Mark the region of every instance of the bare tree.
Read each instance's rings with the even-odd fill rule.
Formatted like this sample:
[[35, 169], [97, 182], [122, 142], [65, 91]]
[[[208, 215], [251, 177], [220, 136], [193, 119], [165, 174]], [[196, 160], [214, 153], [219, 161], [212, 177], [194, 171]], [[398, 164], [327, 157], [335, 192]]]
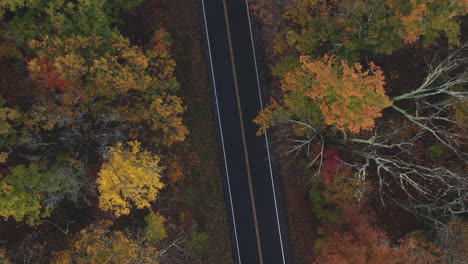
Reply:
[[[402, 109], [395, 104], [391, 107], [403, 115], [407, 119], [420, 127], [422, 132], [428, 132], [439, 142], [451, 150], [466, 162], [467, 154], [461, 148], [468, 138], [467, 136], [450, 130], [452, 126], [456, 125], [466, 130], [467, 124], [463, 124], [452, 118], [450, 111], [450, 107], [456, 103], [467, 103], [468, 97], [468, 92], [466, 90], [457, 90], [468, 83], [468, 43], [465, 43], [462, 47], [451, 53], [444, 59], [440, 63], [436, 64], [437, 56], [429, 64], [430, 71], [422, 84], [416, 89], [410, 92], [391, 98], [396, 104], [400, 101], [409, 100], [413, 102], [412, 109]], [[435, 102], [431, 101], [435, 97], [443, 98], [444, 100]]]
[[[371, 134], [366, 138], [349, 135], [343, 130], [339, 130], [331, 135], [324, 135], [325, 130], [316, 128], [309, 124], [290, 119], [286, 120], [310, 131], [305, 139], [292, 140], [294, 146], [286, 153], [298, 153], [303, 149], [312, 159], [311, 165], [317, 168], [315, 175], [319, 174], [323, 166], [324, 151], [326, 145], [334, 145], [353, 155], [352, 161], [341, 161], [348, 166], [353, 167], [362, 183], [368, 175], [376, 175], [378, 182], [381, 203], [391, 202], [437, 224], [442, 224], [444, 219], [463, 214], [467, 212], [466, 204], [468, 196], [468, 180], [465, 173], [468, 157], [466, 150], [467, 137], [465, 132], [468, 125], [454, 118], [452, 106], [457, 103], [467, 104], [468, 94], [463, 86], [468, 83], [468, 43], [441, 60], [437, 57], [429, 63], [429, 72], [421, 85], [410, 92], [392, 98], [394, 102], [392, 109], [401, 115], [404, 119], [392, 120], [388, 118], [381, 120]], [[428, 141], [437, 142], [453, 154], [454, 159], [457, 159], [458, 166], [446, 166], [449, 164], [430, 164], [413, 153], [418, 143], [423, 144]], [[409, 136], [402, 136], [409, 126], [415, 127]], [[321, 145], [311, 153], [311, 145]]]

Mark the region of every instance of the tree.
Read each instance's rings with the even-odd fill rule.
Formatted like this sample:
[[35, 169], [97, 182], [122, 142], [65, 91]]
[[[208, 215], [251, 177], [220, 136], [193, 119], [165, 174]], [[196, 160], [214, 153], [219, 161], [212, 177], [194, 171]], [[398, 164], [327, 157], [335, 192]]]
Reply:
[[157, 242], [163, 239], [167, 236], [164, 224], [165, 224], [166, 220], [164, 217], [159, 214], [154, 212], [155, 211], [151, 211], [144, 219], [146, 224], [146, 226], [144, 230], [144, 236], [148, 239], [153, 242]]
[[[189, 132], [182, 121], [182, 115], [185, 110], [181, 99], [173, 94], [180, 87], [174, 77], [175, 63], [170, 56], [170, 39], [168, 33], [162, 29], [155, 32], [152, 48], [145, 51], [139, 47], [130, 45], [130, 40], [114, 33], [108, 40], [97, 36], [84, 37], [80, 36], [73, 36], [65, 39], [44, 37], [42, 41], [32, 40], [29, 47], [37, 51], [38, 57], [29, 61], [28, 66], [32, 76], [38, 86], [35, 109], [54, 125], [69, 126], [79, 117], [88, 114], [93, 118], [112, 111], [122, 126], [127, 127], [133, 139], [148, 134], [155, 144], [169, 146], [184, 139]], [[142, 131], [141, 126], [150, 127]]]
[[41, 0], [5, 0], [0, 3], [0, 19], [2, 19], [4, 14], [6, 10], [13, 11], [17, 11], [17, 10], [36, 3]]
[[385, 233], [374, 226], [369, 221], [369, 216], [361, 213], [358, 207], [343, 208], [343, 217], [345, 220], [347, 228], [341, 228], [329, 235], [321, 245], [321, 251], [316, 260], [316, 263], [330, 264], [365, 263], [393, 264], [416, 263], [420, 264], [433, 263], [440, 263], [444, 256], [441, 250], [432, 245], [429, 249], [423, 248], [418, 241], [410, 238], [400, 240], [398, 245], [392, 245]]
[[[409, 136], [402, 136], [405, 126], [392, 130], [376, 129], [373, 136], [368, 139], [346, 139], [360, 145], [352, 153], [360, 156], [367, 161], [355, 165], [363, 174], [370, 169], [370, 160], [376, 164], [380, 188], [383, 196], [402, 207], [438, 224], [443, 224], [443, 220], [467, 213], [465, 205], [467, 197], [468, 182], [465, 176], [465, 167], [468, 157], [466, 150], [466, 124], [463, 119], [459, 120], [453, 110], [452, 106], [458, 104], [466, 104], [468, 92], [461, 87], [468, 82], [468, 60], [465, 54], [468, 44], [464, 44], [461, 48], [451, 52], [443, 60], [438, 55], [429, 65], [430, 71], [420, 86], [411, 91], [392, 98], [395, 103], [392, 107], [414, 130]], [[430, 164], [421, 163], [413, 153], [414, 148], [417, 144], [428, 140], [438, 143], [452, 161], [458, 161], [461, 166], [452, 166], [440, 163]], [[387, 187], [396, 183], [406, 195], [406, 201], [393, 197]], [[407, 105], [404, 108], [401, 102]]]
[[99, 207], [105, 211], [110, 210], [117, 216], [129, 214], [130, 210], [133, 205], [138, 208], [146, 208], [150, 207], [150, 202], [156, 201], [159, 190], [165, 185], [160, 181], [162, 169], [159, 164], [160, 158], [147, 151], [142, 151], [140, 148], [141, 142], [133, 141], [124, 146], [121, 142], [114, 147], [110, 147], [108, 152], [104, 157], [108, 160], [101, 167], [97, 181], [99, 190], [101, 194]]
[[185, 240], [185, 245], [191, 252], [193, 257], [197, 258], [198, 257], [202, 256], [206, 249], [207, 248], [208, 234], [205, 233], [197, 230], [196, 229], [192, 229], [190, 233], [190, 237], [186, 242]]
[[403, 38], [405, 43], [413, 43], [422, 38], [422, 42], [426, 46], [433, 44], [442, 33], [448, 40], [449, 45], [453, 47], [460, 45], [460, 27], [458, 18], [468, 13], [468, 3], [462, 0], [450, 1], [418, 0], [420, 1], [405, 1], [400, 0], [396, 1], [391, 1], [387, 4], [394, 13], [392, 19], [397, 20], [402, 26], [398, 28], [398, 34]]
[[12, 263], [9, 257], [6, 256], [6, 252], [5, 248], [0, 248], [0, 259], [1, 263], [6, 264], [10, 264]]
[[83, 203], [89, 206], [89, 202], [86, 198], [83, 192], [84, 183], [83, 181], [83, 177], [85, 173], [83, 164], [77, 160], [69, 159], [68, 160], [57, 162], [45, 172], [48, 176], [46, 181], [44, 183], [42, 190], [45, 194], [44, 200], [42, 202], [43, 206], [49, 207], [53, 209], [58, 207], [60, 202], [67, 200], [77, 205]]
[[7, 31], [6, 35], [14, 39], [21, 45], [25, 45], [31, 40], [41, 35], [47, 35], [54, 34], [64, 38], [72, 35], [89, 36], [96, 35], [108, 37], [113, 33], [117, 32], [115, 26], [119, 21], [118, 17], [121, 10], [140, 4], [143, 0], [132, 0], [128, 1], [122, 0], [96, 0], [92, 1], [80, 0], [74, 2], [59, 0], [8, 0], [0, 2], [0, 19], [5, 11], [13, 12], [13, 18], [6, 23]]
[[[385, 84], [383, 74], [380, 68], [371, 63], [369, 69], [363, 71], [362, 64], [356, 63], [350, 67], [346, 60], [338, 61], [336, 56], [331, 56], [325, 55], [322, 61], [311, 61], [310, 57], [304, 56], [300, 58], [301, 66], [296, 69], [292, 72], [286, 74], [282, 83], [282, 90], [284, 94], [298, 92], [302, 94], [301, 100], [305, 97], [313, 104], [317, 105], [326, 124], [354, 133], [358, 133], [362, 130], [371, 130], [375, 123], [374, 119], [381, 116], [381, 110], [393, 104], [386, 95], [383, 86]], [[297, 109], [297, 106], [304, 106], [304, 103], [288, 102], [285, 97], [285, 107], [292, 106], [296, 106], [288, 111]], [[315, 118], [305, 116], [301, 113], [297, 114], [293, 112], [291, 116], [300, 117], [300, 121], [305, 122]], [[310, 109], [300, 109], [299, 111], [304, 112]], [[270, 106], [266, 111], [272, 111]], [[262, 120], [257, 119], [258, 123]], [[311, 107], [312, 111], [316, 110]]]
[[80, 180], [81, 172], [77, 169], [73, 169], [72, 167], [56, 166], [45, 172], [40, 172], [37, 165], [32, 164], [28, 167], [21, 165], [16, 166], [10, 169], [11, 173], [0, 180], [0, 215], [7, 219], [11, 217], [19, 222], [25, 222], [30, 225], [35, 225], [40, 223], [40, 219], [49, 216], [52, 210], [57, 207], [61, 200], [68, 199], [77, 203], [81, 196], [81, 192], [82, 184]]
[[[391, 98], [394, 103], [388, 111], [394, 114], [382, 117], [369, 134], [352, 135], [345, 130], [325, 129], [316, 124], [287, 117], [282, 121], [294, 123], [296, 131], [306, 131], [295, 134], [300, 138], [293, 140], [294, 146], [290, 152], [297, 152], [304, 150], [311, 158], [310, 166], [314, 166], [319, 172], [323, 165], [326, 147], [331, 145], [347, 153], [352, 159], [347, 161], [341, 160], [344, 165], [352, 168], [362, 181], [373, 176], [378, 187], [381, 203], [393, 203], [408, 211], [412, 212], [433, 224], [442, 225], [449, 219], [467, 213], [466, 205], [468, 182], [465, 176], [467, 156], [466, 149], [466, 125], [464, 118], [460, 118], [455, 109], [466, 103], [467, 93], [463, 86], [468, 83], [467, 72], [468, 60], [465, 55], [466, 44], [459, 49], [450, 52], [443, 60], [438, 56], [430, 63], [428, 74], [420, 86], [408, 92]], [[427, 142], [436, 143], [444, 154], [445, 160], [426, 162], [418, 155]], [[452, 165], [456, 161], [458, 165]]]
[[404, 43], [413, 43], [422, 38], [424, 45], [428, 46], [434, 44], [438, 37], [445, 34], [451, 47], [459, 44], [460, 27], [457, 20], [467, 12], [468, 8], [466, 1], [462, 0], [453, 1], [449, 0], [416, 0], [412, 1], [398, 0], [387, 1], [383, 0], [372, 0], [332, 1], [310, 0], [300, 0], [292, 2], [291, 7], [284, 15], [290, 21], [285, 34], [285, 38], [288, 44], [293, 47], [302, 55], [310, 54], [320, 48], [328, 53], [337, 54], [341, 57], [355, 61], [359, 52], [382, 53], [390, 54], [394, 51], [402, 47]]
[[[164, 257], [166, 253], [176, 255], [176, 250], [169, 252], [167, 251], [174, 247], [179, 251], [183, 251], [180, 238], [174, 241], [165, 249], [160, 250], [150, 243], [144, 238], [138, 237], [126, 232], [111, 230], [110, 226], [111, 222], [105, 222], [101, 223], [93, 223], [74, 235], [70, 242], [70, 247], [62, 251], [54, 252], [49, 260], [54, 264], [112, 264], [116, 263], [129, 264], [148, 264], [171, 263], [181, 263], [179, 262], [172, 262], [174, 256]], [[165, 262], [160, 262], [162, 258]]]
[[[18, 47], [14, 42], [10, 41], [5, 41], [1, 40], [3, 41], [0, 44], [0, 58], [14, 59], [15, 58], [23, 58], [23, 56], [21, 52], [18, 48]], [[1, 17], [1, 13], [0, 15]]]
[[[147, 74], [149, 63], [148, 59], [139, 47], [130, 45], [129, 40], [117, 34], [113, 34], [109, 39], [104, 39], [100, 36], [90, 36], [84, 37], [77, 35], [72, 36], [63, 40], [57, 37], [46, 37], [41, 41], [32, 40], [29, 44], [31, 48], [37, 51], [38, 57], [29, 61], [28, 66], [33, 78], [41, 85], [49, 84], [59, 78], [59, 85], [55, 85], [62, 89], [78, 87], [82, 92], [79, 98], [84, 104], [98, 97], [103, 97], [111, 101], [115, 96], [124, 94], [131, 90], [147, 90], [154, 79]], [[51, 71], [52, 78], [47, 75]]]
[[101, 227], [96, 226], [92, 226], [81, 231], [80, 232], [80, 238], [73, 244], [77, 254], [77, 263], [117, 263], [115, 262], [124, 263], [134, 263], [136, 255], [137, 246], [135, 242], [128, 239], [122, 232], [118, 231], [111, 232]]
[[[351, 169], [341, 162], [339, 154], [334, 152], [339, 150], [336, 148], [332, 148], [324, 151], [323, 169], [319, 171], [320, 176], [312, 180], [311, 188], [309, 194], [312, 205], [312, 209], [315, 216], [322, 226], [326, 228], [335, 226], [345, 224], [343, 217], [343, 208], [353, 208], [362, 205], [366, 205], [368, 200], [367, 194], [370, 192], [372, 184], [367, 180], [362, 181]], [[335, 159], [330, 166], [336, 167], [332, 171], [327, 169], [327, 161]]]
[[454, 219], [445, 226], [440, 226], [437, 230], [437, 241], [438, 245], [446, 251], [446, 264], [456, 264], [463, 263], [468, 257], [468, 252], [466, 249], [466, 238], [468, 235], [468, 222], [461, 219]]
[[69, 82], [63, 77], [58, 74], [55, 66], [46, 58], [42, 58], [35, 61], [30, 62], [29, 67], [31, 74], [32, 79], [35, 81], [35, 87], [39, 92], [41, 94], [52, 96], [53, 93], [62, 92], [62, 93], [66, 92], [70, 87]]
[[[118, 108], [121, 118], [136, 126], [129, 126], [129, 128], [132, 138], [147, 138], [156, 145], [163, 146], [170, 146], [185, 139], [189, 132], [187, 128], [183, 123], [182, 115], [186, 109], [182, 103], [182, 99], [174, 95], [163, 93], [160, 97], [154, 98], [151, 100], [145, 98], [135, 99], [136, 103], [129, 106], [119, 106]], [[142, 131], [141, 127], [145, 127], [146, 129]], [[155, 134], [160, 136], [154, 136]]]
[[54, 254], [53, 263], [58, 264], [69, 264], [73, 263], [82, 264], [111, 264], [115, 263], [130, 264], [136, 263], [138, 255], [138, 243], [135, 241], [130, 239], [121, 231], [109, 231], [106, 226], [94, 223], [80, 231], [75, 237], [71, 248]]
[[25, 140], [25, 136], [27, 135], [27, 131], [24, 127], [24, 122], [28, 120], [25, 115], [16, 108], [5, 107], [6, 100], [0, 97], [0, 147], [10, 150], [16, 145], [21, 142]]
[[431, 263], [437, 263], [445, 258], [445, 252], [431, 243], [426, 241], [415, 235], [400, 239], [397, 244], [392, 242], [382, 230], [376, 225], [377, 219], [372, 213], [369, 202], [370, 198], [362, 193], [362, 186], [369, 186], [370, 182], [362, 182], [358, 176], [345, 167], [340, 174], [336, 174], [330, 181], [321, 177], [313, 181], [313, 186], [310, 193], [314, 212], [319, 221], [318, 234], [314, 247], [317, 254], [316, 263], [350, 263], [383, 263], [400, 264], [413, 262], [422, 264]]
[[20, 222], [24, 221], [31, 225], [37, 224], [40, 218], [50, 216], [50, 208], [42, 208], [41, 203], [45, 196], [42, 190], [45, 182], [47, 175], [39, 172], [37, 166], [31, 164], [28, 168], [23, 165], [19, 165], [11, 169], [11, 174], [1, 179], [0, 202], [0, 215], [7, 219], [11, 217]]

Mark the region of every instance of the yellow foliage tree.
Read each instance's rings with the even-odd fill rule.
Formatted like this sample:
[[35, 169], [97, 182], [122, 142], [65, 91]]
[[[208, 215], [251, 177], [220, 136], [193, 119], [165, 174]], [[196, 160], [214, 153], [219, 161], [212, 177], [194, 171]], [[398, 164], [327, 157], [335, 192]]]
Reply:
[[142, 90], [149, 89], [151, 84], [155, 80], [147, 74], [150, 63], [148, 58], [140, 47], [131, 45], [129, 40], [117, 34], [113, 34], [110, 40], [106, 40], [99, 36], [81, 37], [83, 36], [74, 36], [64, 39], [45, 36], [42, 41], [32, 40], [30, 43], [30, 47], [38, 52], [38, 57], [33, 59], [28, 63], [28, 67], [31, 72], [33, 79], [38, 79], [47, 65], [42, 61], [50, 61], [56, 74], [68, 82], [67, 87], [79, 87], [82, 92], [79, 96], [79, 100], [86, 102], [97, 97], [103, 97], [109, 100], [118, 95], [122, 95], [126, 93], [130, 90]]
[[102, 165], [97, 182], [100, 193], [100, 208], [105, 211], [110, 210], [117, 216], [129, 214], [130, 210], [133, 205], [139, 209], [150, 207], [150, 202], [155, 201], [159, 191], [165, 185], [160, 181], [162, 168], [159, 165], [160, 158], [147, 151], [142, 151], [140, 148], [141, 143], [137, 141], [128, 142], [126, 148], [122, 143], [118, 143], [115, 147], [111, 147], [109, 151], [105, 156], [107, 162]]
[[131, 134], [132, 139], [142, 136], [148, 131], [155, 144], [169, 146], [177, 142], [183, 141], [188, 133], [187, 127], [183, 124], [182, 115], [185, 110], [182, 99], [173, 94], [180, 86], [174, 76], [175, 62], [171, 57], [171, 41], [168, 33], [164, 30], [158, 30], [153, 37], [152, 46], [146, 50], [132, 45], [128, 39], [115, 33], [109, 39], [98, 36], [72, 36], [64, 39], [45, 36], [40, 40], [34, 40], [30, 41], [30, 47], [37, 52], [37, 57], [28, 62], [28, 68], [36, 85], [38, 94], [35, 108], [49, 120], [73, 120], [83, 112], [90, 112], [96, 116], [112, 109], [119, 121], [126, 124]]
[[[133, 138], [137, 138], [139, 134], [142, 137], [151, 139], [151, 141], [158, 145], [170, 146], [185, 139], [189, 132], [187, 128], [183, 123], [182, 115], [186, 109], [182, 103], [182, 99], [174, 95], [163, 93], [162, 96], [148, 100], [144, 98], [135, 99], [135, 103], [131, 106], [118, 106], [117, 109], [122, 119], [139, 125], [131, 127], [129, 129]], [[143, 130], [139, 127], [151, 128], [149, 129]], [[160, 136], [154, 136], [156, 132]]]
[[55, 253], [53, 257], [52, 263], [57, 264], [113, 264], [117, 263], [122, 264], [135, 264], [138, 256], [138, 243], [135, 241], [128, 238], [123, 232], [117, 231], [111, 232], [104, 226], [97, 224], [93, 224], [88, 227], [80, 231], [75, 238], [72, 249], [65, 250]]

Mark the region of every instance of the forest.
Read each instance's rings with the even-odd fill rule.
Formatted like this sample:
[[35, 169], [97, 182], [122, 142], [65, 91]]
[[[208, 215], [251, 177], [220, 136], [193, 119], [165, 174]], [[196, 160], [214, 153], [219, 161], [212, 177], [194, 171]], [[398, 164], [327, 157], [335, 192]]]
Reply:
[[232, 261], [228, 227], [225, 213], [219, 165], [210, 107], [210, 92], [201, 57], [199, 19], [195, 1], [121, 0], [1, 0], [0, 5], [0, 225], [0, 263], [100, 263], [228, 263]]
[[[0, 0], [0, 263], [105, 264], [187, 263], [192, 264], [234, 264], [232, 238], [226, 209], [211, 92], [203, 50], [198, 0]], [[271, 132], [274, 143], [274, 159], [278, 164], [286, 208], [290, 246], [296, 264], [464, 264], [468, 258], [468, 228], [467, 209], [468, 187], [468, 0], [248, 0], [260, 46], [261, 67], [267, 72], [262, 84], [269, 102], [252, 122], [258, 125], [258, 136]]]
[[254, 120], [259, 126], [258, 135], [270, 130], [275, 135], [287, 205], [292, 245], [297, 263], [466, 263], [468, 226], [467, 217], [467, 180], [468, 48], [468, 2], [463, 0], [286, 0], [272, 1], [253, 1], [252, 9], [263, 24], [262, 32], [266, 65], [270, 67], [271, 98], [269, 104]]

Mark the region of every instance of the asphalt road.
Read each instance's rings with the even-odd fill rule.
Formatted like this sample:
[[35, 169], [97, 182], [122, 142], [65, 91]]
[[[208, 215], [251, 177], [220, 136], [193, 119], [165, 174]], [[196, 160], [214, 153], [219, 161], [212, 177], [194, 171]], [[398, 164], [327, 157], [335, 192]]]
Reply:
[[215, 102], [222, 148], [226, 181], [226, 186], [236, 252], [237, 263], [248, 264], [262, 263], [267, 264], [287, 264], [287, 254], [280, 222], [281, 218], [278, 213], [278, 201], [277, 184], [273, 176], [267, 136], [256, 136], [257, 127], [252, 121], [263, 107], [259, 83], [249, 15], [246, 0], [201, 0], [207, 50], [211, 82], [215, 95]]

